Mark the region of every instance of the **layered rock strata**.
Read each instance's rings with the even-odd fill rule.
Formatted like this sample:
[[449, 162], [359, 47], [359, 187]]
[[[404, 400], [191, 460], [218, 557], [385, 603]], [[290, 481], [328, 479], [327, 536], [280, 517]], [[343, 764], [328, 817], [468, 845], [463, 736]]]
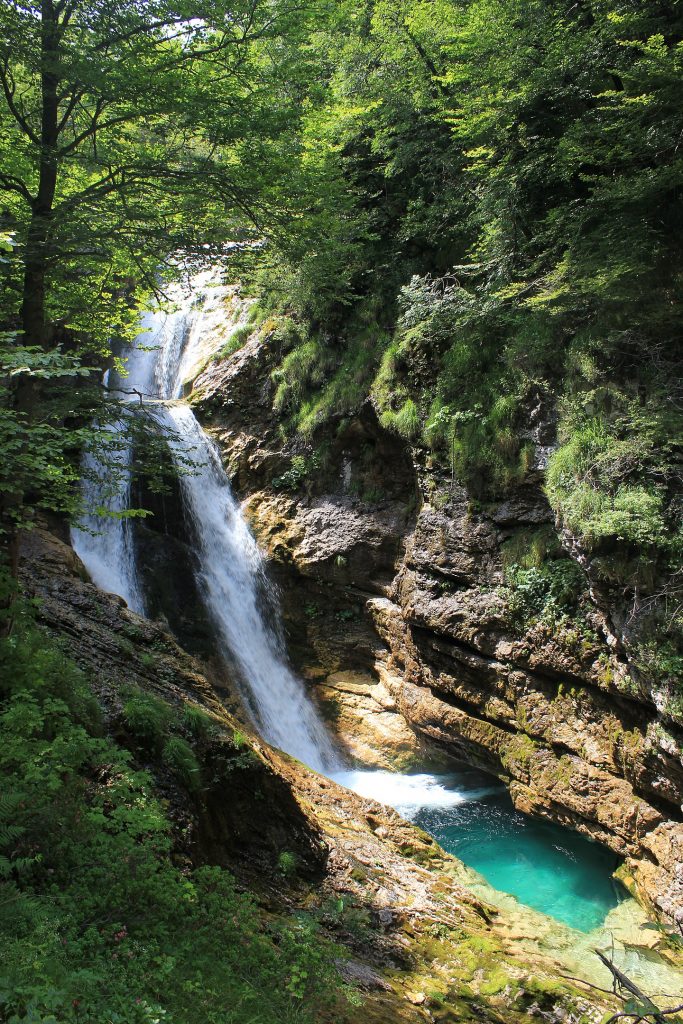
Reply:
[[601, 842], [626, 860], [621, 876], [635, 894], [668, 924], [683, 931], [683, 734], [634, 684], [603, 613], [584, 594], [582, 619], [520, 624], [511, 614], [504, 589], [503, 547], [529, 530], [554, 528], [538, 470], [504, 501], [482, 507], [452, 481], [439, 479], [422, 453], [414, 453], [379, 426], [369, 405], [356, 417], [324, 426], [308, 448], [283, 444], [272, 410], [269, 343], [254, 336], [235, 357], [210, 366], [195, 383], [196, 411], [212, 431], [280, 587], [292, 658], [316, 686], [322, 703], [352, 754], [370, 763], [403, 765], [426, 754], [425, 745], [481, 767], [507, 782], [517, 808], [569, 826]]

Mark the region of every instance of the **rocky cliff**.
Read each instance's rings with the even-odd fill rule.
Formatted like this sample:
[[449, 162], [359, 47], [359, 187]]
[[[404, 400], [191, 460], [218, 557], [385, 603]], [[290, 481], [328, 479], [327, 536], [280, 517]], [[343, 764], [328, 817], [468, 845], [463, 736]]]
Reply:
[[[576, 957], [567, 956], [567, 929], [558, 925], [556, 936], [548, 919], [518, 906], [501, 913], [470, 892], [471, 873], [437, 846], [433, 839], [375, 802], [358, 797], [258, 741], [218, 696], [202, 665], [180, 648], [165, 625], [146, 620], [129, 611], [119, 598], [96, 589], [70, 547], [53, 534], [38, 529], [23, 539], [21, 578], [25, 593], [35, 600], [38, 620], [85, 669], [104, 714], [105, 729], [135, 752], [135, 761], [151, 773], [174, 823], [174, 857], [180, 865], [219, 864], [233, 870], [242, 886], [254, 892], [266, 919], [297, 916], [315, 922], [325, 940], [338, 944], [340, 975], [357, 990], [356, 1006], [341, 1003], [325, 1021], [352, 1024], [437, 1021], [523, 1021], [532, 1018], [561, 1022], [598, 1021], [617, 1004], [609, 997], [559, 979], [561, 974], [576, 973]], [[132, 692], [162, 703], [176, 723], [203, 720], [202, 732], [184, 729], [201, 767], [202, 786], [188, 788], [148, 747], [136, 745], [124, 707]], [[596, 958], [583, 973], [604, 986], [606, 979]], [[649, 935], [649, 945], [657, 945], [660, 937]]]
[[[282, 426], [272, 412], [273, 340], [255, 334], [237, 354], [210, 365], [195, 382], [194, 401], [197, 414], [212, 432], [280, 587], [291, 656], [313, 685], [326, 715], [354, 756], [367, 763], [405, 765], [440, 753], [482, 767], [505, 781], [519, 809], [565, 824], [603, 843], [623, 858], [622, 879], [661, 919], [683, 930], [683, 733], [634, 683], [606, 611], [591, 599], [589, 582], [561, 546], [542, 487], [542, 467], [532, 467], [525, 481], [498, 503], [482, 505], [430, 463], [429, 456], [382, 430], [368, 402], [357, 416], [326, 424], [307, 442], [283, 439]], [[505, 566], [541, 542], [563, 588], [559, 598], [542, 574], [527, 573], [515, 589]]]

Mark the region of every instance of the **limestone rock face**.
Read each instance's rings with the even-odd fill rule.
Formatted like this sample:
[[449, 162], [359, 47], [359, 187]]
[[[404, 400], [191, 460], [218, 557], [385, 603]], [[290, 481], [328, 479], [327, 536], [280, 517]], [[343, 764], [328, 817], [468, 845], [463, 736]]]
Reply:
[[[344, 977], [364, 991], [364, 1004], [343, 1014], [350, 1024], [417, 1024], [434, 1020], [431, 1008], [458, 1018], [463, 978], [476, 1001], [477, 1016], [523, 1024], [536, 989], [524, 989], [529, 977], [552, 984], [560, 971], [567, 972], [561, 940], [536, 942], [520, 953], [519, 934], [533, 935], [538, 914], [519, 907], [513, 915], [494, 909], [463, 885], [464, 866], [441, 851], [433, 839], [376, 802], [359, 797], [260, 742], [229, 712], [230, 690], [217, 691], [203, 664], [184, 652], [165, 627], [131, 613], [122, 600], [89, 584], [83, 567], [70, 547], [51, 534], [36, 529], [24, 539], [20, 576], [27, 594], [40, 600], [37, 613], [42, 626], [68, 646], [70, 656], [82, 664], [103, 711], [106, 730], [119, 739], [126, 737], [122, 704], [131, 686], [159, 696], [181, 715], [188, 702], [211, 722], [210, 738], [202, 740], [201, 759], [205, 785], [191, 795], [155, 759], [143, 766], [153, 774], [174, 826], [175, 853], [187, 864], [220, 864], [230, 869], [264, 906], [269, 920], [313, 914], [323, 933], [351, 954], [343, 963]], [[398, 713], [393, 690], [401, 680], [341, 673], [328, 678], [329, 690], [357, 698], [359, 715], [379, 716], [382, 744], [389, 738], [397, 749], [413, 749], [415, 740]], [[568, 1020], [570, 1013], [596, 1024], [617, 1004], [609, 998], [589, 999], [576, 989], [554, 987], [553, 1001]], [[288, 881], [277, 867], [283, 849], [295, 857], [297, 878]], [[236, 725], [248, 736], [247, 755], [243, 739], [237, 751], [233, 738]], [[514, 995], [490, 983], [503, 975]]]
[[671, 822], [664, 822], [644, 837], [643, 846], [649, 857], [641, 859], [630, 858], [626, 865], [631, 872], [634, 880], [636, 893], [657, 912], [674, 923], [679, 930], [683, 930], [683, 825]]
[[406, 769], [418, 760], [421, 749], [418, 738], [399, 710], [396, 694], [401, 688], [401, 679], [389, 673], [380, 665], [376, 674], [342, 671], [329, 674], [317, 687], [317, 696], [324, 715], [345, 749], [358, 763], [379, 768]]
[[304, 503], [287, 496], [258, 492], [247, 500], [244, 510], [262, 545], [273, 559], [285, 563], [291, 563], [302, 576], [339, 584], [349, 581], [355, 586], [369, 590], [383, 592], [393, 579], [405, 532], [405, 517], [395, 508], [370, 510], [359, 501], [345, 496], [327, 495], [310, 499]]
[[[369, 764], [385, 764], [402, 745], [401, 716], [409, 733], [443, 752], [489, 771], [506, 781], [519, 809], [565, 824], [602, 842], [624, 858], [634, 892], [667, 922], [681, 925], [680, 831], [683, 827], [683, 733], [633, 686], [613, 634], [609, 612], [584, 595], [588, 629], [572, 621], [518, 623], [512, 620], [504, 592], [504, 545], [536, 530], [554, 531], [553, 517], [542, 490], [542, 465], [503, 500], [483, 507], [451, 481], [436, 479], [427, 459], [381, 429], [367, 404], [356, 418], [320, 430], [311, 443], [327, 453], [322, 466], [287, 493], [278, 490], [278, 478], [297, 450], [282, 444], [272, 409], [269, 372], [271, 355], [267, 343], [205, 373], [197, 412], [212, 425], [280, 589], [291, 657], [335, 707], [331, 719], [355, 756]], [[388, 692], [392, 707], [382, 705]]]

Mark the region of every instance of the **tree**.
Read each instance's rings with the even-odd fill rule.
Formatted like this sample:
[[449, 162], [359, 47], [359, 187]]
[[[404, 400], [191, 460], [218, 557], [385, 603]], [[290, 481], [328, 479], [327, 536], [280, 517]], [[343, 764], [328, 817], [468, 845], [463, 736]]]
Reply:
[[[66, 492], [73, 448], [81, 439], [59, 429], [93, 414], [99, 400], [90, 379], [80, 371], [110, 356], [110, 339], [134, 334], [140, 298], [156, 288], [159, 274], [172, 271], [171, 260], [210, 261], [225, 255], [227, 243], [253, 240], [273, 213], [278, 196], [273, 186], [286, 169], [288, 152], [280, 142], [284, 128], [296, 121], [300, 100], [291, 54], [293, 44], [305, 32], [309, 15], [305, 0], [175, 0], [5, 0], [0, 11], [0, 226], [10, 234], [14, 252], [0, 267], [4, 288], [0, 306], [7, 357], [1, 372], [7, 448], [14, 456], [3, 465], [4, 534], [22, 519], [22, 497], [29, 483]], [[55, 446], [36, 482], [36, 425], [49, 426]], [[45, 354], [60, 353], [50, 362], [49, 383]]]

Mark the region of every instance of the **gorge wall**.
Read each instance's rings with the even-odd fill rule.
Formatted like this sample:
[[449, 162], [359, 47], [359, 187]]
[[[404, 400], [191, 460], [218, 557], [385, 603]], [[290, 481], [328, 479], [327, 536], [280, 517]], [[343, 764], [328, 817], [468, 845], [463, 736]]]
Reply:
[[[236, 875], [240, 888], [252, 893], [267, 924], [297, 917], [315, 923], [321, 943], [333, 942], [341, 981], [353, 986], [357, 996], [349, 1005], [341, 992], [333, 1009], [319, 1020], [362, 1024], [442, 1022], [543, 1020], [598, 1024], [615, 1000], [558, 979], [577, 964], [562, 947], [566, 929], [525, 906], [503, 912], [481, 901], [468, 888], [471, 873], [441, 849], [431, 837], [383, 806], [354, 794], [259, 741], [227, 705], [225, 688], [217, 695], [218, 678], [207, 677], [207, 665], [183, 651], [163, 623], [150, 621], [130, 611], [121, 599], [92, 585], [79, 558], [57, 534], [38, 528], [23, 538], [20, 571], [24, 592], [34, 600], [40, 625], [84, 668], [103, 714], [104, 732], [129, 750], [132, 764], [150, 774], [172, 822], [173, 861], [184, 868], [218, 864]], [[128, 705], [132, 698], [163, 715], [162, 727], [191, 745], [202, 783], [193, 785], [160, 755], [150, 734], [135, 725]], [[597, 958], [584, 973], [604, 984]], [[657, 946], [657, 937], [649, 936], [649, 947]]]
[[[261, 332], [225, 360], [212, 363], [195, 381], [194, 408], [214, 437], [279, 586], [291, 658], [310, 681], [324, 711], [351, 754], [366, 762], [402, 766], [445, 754], [478, 766], [505, 780], [518, 809], [564, 824], [601, 842], [626, 860], [620, 874], [625, 884], [665, 922], [683, 930], [683, 733], [673, 720], [634, 685], [606, 605], [578, 575], [565, 574], [567, 614], [551, 617], [530, 613], [506, 584], [506, 553], [545, 537], [560, 548], [552, 513], [542, 491], [543, 466], [535, 466], [505, 500], [483, 505], [431, 463], [429, 455], [382, 429], [369, 401], [356, 416], [328, 421], [307, 443], [286, 440], [272, 408], [274, 341]], [[576, 564], [561, 550], [562, 568]]]

